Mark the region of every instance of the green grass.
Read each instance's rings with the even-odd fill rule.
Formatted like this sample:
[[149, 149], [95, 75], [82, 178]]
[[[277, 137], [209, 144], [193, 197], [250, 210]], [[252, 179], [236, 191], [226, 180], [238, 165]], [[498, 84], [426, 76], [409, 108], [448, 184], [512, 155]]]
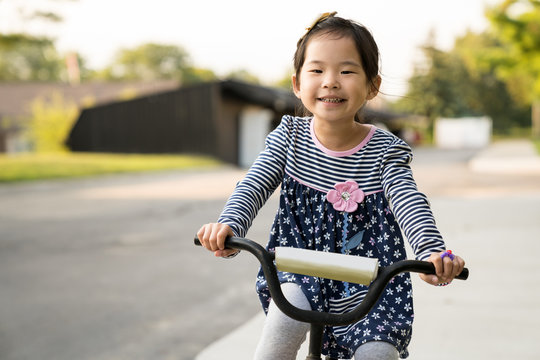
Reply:
[[540, 139], [533, 139], [533, 142], [534, 144], [538, 154], [540, 155]]
[[184, 155], [148, 155], [81, 153], [29, 154], [0, 155], [0, 183], [59, 178], [69, 178], [108, 174], [135, 172], [142, 172], [179, 169], [188, 169], [217, 166], [219, 162], [208, 157]]

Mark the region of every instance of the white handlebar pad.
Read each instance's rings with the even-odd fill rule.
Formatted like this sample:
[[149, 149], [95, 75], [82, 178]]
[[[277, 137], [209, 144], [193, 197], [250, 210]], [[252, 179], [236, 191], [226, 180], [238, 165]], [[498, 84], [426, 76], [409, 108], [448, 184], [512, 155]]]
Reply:
[[378, 259], [348, 255], [288, 247], [275, 247], [275, 254], [276, 266], [279, 271], [288, 272], [331, 279], [366, 285], [368, 285], [374, 280], [377, 275], [378, 269]]

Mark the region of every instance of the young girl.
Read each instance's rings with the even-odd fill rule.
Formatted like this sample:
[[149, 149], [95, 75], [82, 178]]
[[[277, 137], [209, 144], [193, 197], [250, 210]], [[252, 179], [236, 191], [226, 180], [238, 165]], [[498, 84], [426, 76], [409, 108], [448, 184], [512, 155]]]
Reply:
[[[244, 236], [257, 212], [277, 187], [281, 184], [279, 208], [272, 227], [267, 248], [272, 250], [279, 245], [376, 258], [385, 266], [406, 258], [402, 229], [418, 259], [432, 261], [436, 268], [436, 275], [421, 275], [423, 280], [434, 285], [446, 285], [463, 269], [465, 261], [447, 251], [434, 221], [427, 198], [418, 191], [409, 166], [412, 156], [409, 146], [400, 139], [385, 131], [358, 121], [357, 114], [378, 92], [381, 81], [378, 71], [378, 48], [369, 31], [358, 23], [337, 17], [332, 13], [321, 16], [298, 42], [294, 58], [295, 72], [292, 79], [294, 93], [312, 115], [307, 117], [284, 116], [281, 123], [267, 138], [265, 148], [229, 199], [217, 223], [205, 224], [198, 233], [201, 244], [221, 257], [234, 256], [234, 250], [224, 249], [225, 238], [230, 235]], [[335, 358], [376, 359], [394, 359], [407, 357], [413, 319], [411, 279], [407, 273], [394, 278], [370, 313], [356, 324], [325, 328], [323, 353]], [[348, 311], [361, 302], [367, 288], [361, 285], [287, 273], [279, 273], [282, 288], [289, 301], [300, 308], [337, 313]], [[264, 276], [260, 271], [257, 282], [257, 292], [267, 315], [262, 336], [255, 355], [255, 359], [294, 359], [310, 325], [287, 318], [271, 301]]]

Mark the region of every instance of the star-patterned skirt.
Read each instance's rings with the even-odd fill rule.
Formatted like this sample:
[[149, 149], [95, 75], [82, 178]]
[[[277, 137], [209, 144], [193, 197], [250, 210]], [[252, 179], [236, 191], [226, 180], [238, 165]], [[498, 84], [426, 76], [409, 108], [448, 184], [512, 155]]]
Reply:
[[[386, 199], [381, 191], [367, 195], [354, 212], [336, 211], [326, 198], [326, 193], [309, 187], [286, 175], [281, 187], [280, 204], [272, 229], [267, 249], [272, 251], [279, 246], [284, 246], [347, 254], [375, 258], [379, 259], [380, 265], [385, 266], [406, 258], [403, 236]], [[340, 359], [350, 359], [359, 346], [369, 341], [385, 341], [391, 343], [398, 349], [401, 359], [408, 356], [407, 348], [411, 337], [413, 317], [412, 285], [409, 274], [400, 274], [392, 279], [381, 297], [368, 315], [358, 322], [351, 325], [325, 328], [323, 344], [323, 354]], [[335, 313], [343, 313], [351, 310], [362, 301], [368, 288], [362, 285], [284, 272], [280, 272], [279, 276], [281, 283], [292, 282], [300, 286], [310, 303], [313, 310]], [[257, 281], [257, 289], [264, 311], [268, 311], [270, 296], [265, 278], [261, 269]]]

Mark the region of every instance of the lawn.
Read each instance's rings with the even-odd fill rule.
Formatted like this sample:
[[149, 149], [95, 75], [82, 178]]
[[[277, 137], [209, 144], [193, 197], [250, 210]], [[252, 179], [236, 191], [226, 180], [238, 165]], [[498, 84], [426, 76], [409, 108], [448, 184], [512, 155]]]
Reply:
[[79, 153], [29, 154], [0, 155], [0, 183], [37, 180], [43, 179], [80, 177], [107, 174], [134, 172], [141, 172], [165, 170], [203, 168], [218, 166], [218, 161], [208, 157], [185, 155], [150, 155]]

